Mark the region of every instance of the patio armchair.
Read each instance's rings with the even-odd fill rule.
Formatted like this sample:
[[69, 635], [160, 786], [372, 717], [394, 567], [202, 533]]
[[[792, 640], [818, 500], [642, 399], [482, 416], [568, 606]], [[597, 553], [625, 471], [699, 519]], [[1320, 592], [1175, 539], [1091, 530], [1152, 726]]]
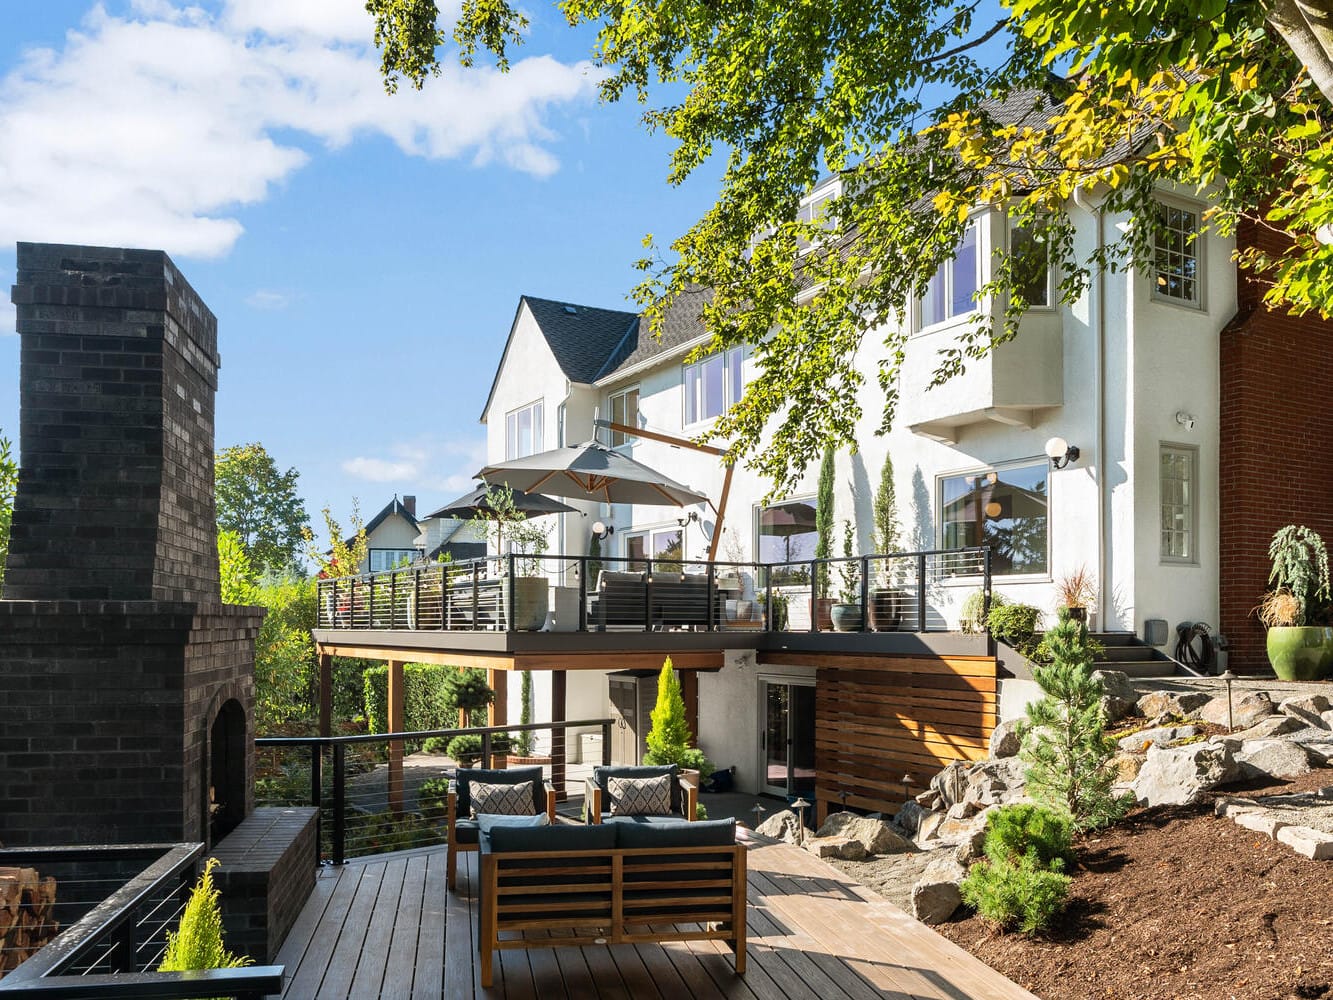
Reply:
[[456, 886], [458, 854], [479, 851], [479, 821], [472, 817], [472, 784], [480, 782], [494, 785], [503, 784], [519, 784], [529, 781], [533, 782], [533, 797], [530, 812], [526, 813], [527, 818], [545, 816], [547, 823], [555, 824], [556, 792], [550, 782], [544, 780], [541, 766], [520, 768], [502, 769], [459, 768], [454, 779], [450, 780], [446, 800], [447, 846], [447, 885], [452, 891]]
[[[681, 776], [676, 764], [657, 766], [596, 766], [585, 782], [585, 811], [587, 824], [618, 823], [659, 824], [696, 820], [698, 789]], [[670, 811], [659, 815], [626, 811], [611, 800], [610, 780], [614, 778], [644, 779], [659, 778], [665, 775], [670, 777]]]

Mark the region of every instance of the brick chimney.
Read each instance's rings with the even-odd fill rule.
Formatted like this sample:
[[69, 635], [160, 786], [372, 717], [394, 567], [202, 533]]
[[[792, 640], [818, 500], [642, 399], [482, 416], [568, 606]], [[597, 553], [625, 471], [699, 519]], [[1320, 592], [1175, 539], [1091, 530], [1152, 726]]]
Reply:
[[405, 495], [402, 499], [402, 504], [408, 514], [415, 518], [417, 506], [416, 502], [417, 498], [413, 495]]

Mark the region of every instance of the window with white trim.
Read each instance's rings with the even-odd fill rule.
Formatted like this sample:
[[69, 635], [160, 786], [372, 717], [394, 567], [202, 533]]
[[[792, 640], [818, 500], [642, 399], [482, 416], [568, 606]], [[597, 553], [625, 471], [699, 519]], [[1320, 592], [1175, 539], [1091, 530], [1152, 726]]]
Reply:
[[1160, 450], [1161, 561], [1191, 563], [1196, 562], [1197, 512], [1196, 493], [1198, 449], [1186, 446], [1162, 444]]
[[991, 565], [993, 575], [1027, 575], [1048, 573], [1049, 524], [1047, 483], [1050, 463], [1044, 460], [940, 477], [938, 481], [938, 508], [940, 512], [940, 547], [946, 549], [987, 546], [992, 548]]
[[1040, 231], [1025, 226], [1012, 228], [1010, 235], [1011, 272], [1015, 288], [1030, 307], [1043, 308], [1051, 305], [1049, 253], [1049, 246]]
[[624, 555], [628, 562], [625, 568], [631, 572], [643, 572], [647, 567], [647, 560], [650, 556], [654, 561], [654, 569], [677, 569], [684, 553], [682, 531], [679, 527], [625, 535], [624, 540]]
[[1154, 246], [1153, 293], [1158, 298], [1190, 305], [1198, 305], [1200, 301], [1200, 264], [1198, 251], [1199, 215], [1197, 210], [1158, 202]]
[[974, 297], [980, 285], [980, 256], [978, 250], [978, 227], [975, 219], [967, 225], [952, 259], [942, 263], [930, 280], [925, 295], [919, 300], [920, 326], [924, 328], [976, 311], [978, 307]]
[[402, 565], [410, 565], [416, 558], [418, 554], [417, 549], [400, 549], [378, 548], [369, 550], [368, 554], [369, 562], [369, 571], [373, 573], [386, 571]]
[[684, 368], [684, 421], [686, 425], [718, 417], [727, 409], [739, 401], [743, 393], [743, 348], [735, 348], [714, 354]]
[[539, 400], [533, 403], [510, 412], [506, 416], [506, 460], [521, 458], [541, 451], [543, 438], [543, 402]]
[[[608, 403], [608, 413], [610, 421], [627, 426], [638, 427], [638, 411], [639, 387], [635, 386], [610, 395]], [[612, 430], [609, 434], [610, 447], [617, 447], [632, 442], [636, 438], [624, 432]]]

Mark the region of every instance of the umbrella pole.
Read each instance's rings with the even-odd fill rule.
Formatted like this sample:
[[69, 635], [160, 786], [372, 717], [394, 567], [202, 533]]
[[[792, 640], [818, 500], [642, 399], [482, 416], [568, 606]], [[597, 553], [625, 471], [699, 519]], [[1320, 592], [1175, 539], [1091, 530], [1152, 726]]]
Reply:
[[722, 532], [734, 467], [734, 464], [727, 463], [723, 486], [716, 511], [717, 517], [713, 534], [710, 544], [708, 559], [710, 563], [716, 561], [716, 557], [722, 536]]

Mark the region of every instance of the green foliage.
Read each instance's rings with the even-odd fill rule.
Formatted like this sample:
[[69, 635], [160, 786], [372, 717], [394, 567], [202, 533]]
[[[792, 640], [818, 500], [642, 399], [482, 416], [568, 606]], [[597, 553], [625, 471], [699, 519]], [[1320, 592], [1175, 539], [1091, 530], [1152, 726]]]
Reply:
[[1110, 762], [1116, 746], [1105, 734], [1100, 700], [1104, 693], [1103, 685], [1092, 677], [1092, 655], [1087, 644], [1085, 627], [1062, 610], [1058, 624], [1044, 636], [1052, 656], [1050, 664], [1034, 666], [1033, 675], [1044, 696], [1028, 706], [1025, 723], [1020, 730], [1029, 791], [1035, 799], [1067, 812], [1076, 831], [1099, 828], [1122, 817], [1129, 805], [1128, 799], [1114, 796], [1111, 789], [1116, 777]]
[[[459, 668], [447, 665], [408, 663], [403, 666], [404, 682], [404, 731], [423, 731], [455, 728], [458, 719], [458, 706], [451, 693], [448, 681], [458, 673]], [[388, 732], [388, 664], [382, 664], [365, 670], [363, 675], [365, 708], [369, 731], [373, 733]]]
[[[978, 589], [967, 596], [960, 609], [960, 630], [968, 634], [976, 634], [982, 631], [987, 622], [986, 613], [986, 602], [984, 590]], [[1007, 606], [1010, 602], [1001, 594], [992, 590], [990, 602], [991, 609]]]
[[[832, 444], [824, 448], [819, 475], [816, 502], [816, 545], [814, 555], [817, 560], [829, 559], [832, 554], [831, 546], [834, 527], [834, 498], [835, 452]], [[815, 589], [817, 597], [827, 598], [830, 585], [829, 570], [827, 563], [819, 563], [816, 572]]]
[[960, 887], [965, 902], [1002, 930], [1017, 929], [1028, 935], [1046, 929], [1063, 908], [1072, 879], [1063, 873], [1072, 858], [1071, 822], [1063, 813], [1032, 804], [1020, 803], [1001, 807], [988, 814], [984, 846], [986, 861], [973, 865]]
[[321, 510], [328, 539], [327, 550], [318, 545], [313, 531], [307, 527], [303, 529], [302, 536], [307, 557], [319, 568], [318, 575], [322, 578], [334, 578], [358, 575], [368, 558], [368, 542], [357, 501], [353, 498], [351, 515], [349, 519], [350, 535], [346, 534], [340, 523], [333, 516], [328, 505]]
[[675, 763], [679, 766], [693, 739], [685, 719], [685, 708], [679, 681], [668, 656], [659, 675], [657, 699], [650, 716], [651, 726], [646, 738], [646, 752], [643, 759], [645, 764], [660, 765]]
[[437, 820], [445, 814], [447, 807], [447, 796], [449, 784], [449, 779], [445, 777], [429, 778], [419, 786], [417, 796], [418, 807], [424, 818]]
[[258, 575], [238, 535], [234, 532], [224, 530], [218, 532], [217, 542], [222, 603], [236, 605], [256, 605], [258, 601]]
[[992, 606], [987, 619], [987, 627], [996, 640], [1003, 641], [1026, 655], [1035, 646], [1034, 637], [1041, 620], [1042, 614], [1038, 608], [1025, 604], [996, 603], [993, 595]]
[[480, 668], [451, 668], [443, 680], [445, 695], [456, 711], [465, 712], [469, 725], [486, 725], [484, 710], [495, 700], [495, 691], [488, 685], [486, 672]]
[[591, 593], [595, 591], [602, 568], [601, 554], [602, 555], [601, 539], [594, 534], [589, 537], [585, 588], [587, 592]]
[[234, 532], [258, 573], [282, 574], [298, 560], [309, 519], [297, 490], [298, 473], [294, 467], [280, 474], [273, 459], [260, 443], [228, 447], [217, 455], [215, 466], [215, 483], [218, 530]]
[[679, 768], [698, 771], [700, 776], [700, 782], [706, 781], [716, 769], [715, 764], [698, 747], [687, 747], [680, 754], [676, 762]]
[[[920, 384], [899, 384], [912, 326], [901, 321], [938, 267], [953, 254], [973, 205], [1000, 205], [1014, 227], [1040, 228], [1062, 302], [1074, 302], [1102, 270], [1151, 263], [1158, 188], [1208, 192], [1222, 202], [1205, 223], [1225, 235], [1244, 217], [1287, 234], [1240, 260], [1269, 281], [1269, 304], [1333, 311], [1333, 249], [1315, 238], [1320, 226], [1333, 223], [1333, 47], [1318, 4], [1145, 0], [1113, 5], [1021, 0], [1000, 9], [948, 3], [872, 3], [626, 4], [602, 0], [560, 0], [559, 9], [571, 24], [592, 24], [603, 99], [670, 97], [644, 114], [645, 127], [671, 138], [669, 181], [679, 185], [726, 150], [717, 202], [668, 248], [647, 238], [638, 298], [646, 303], [650, 330], [657, 333], [673, 304], [698, 302], [713, 339], [695, 354], [753, 344], [759, 375], [709, 433], [731, 444], [784, 494], [831, 439], [850, 444], [870, 377], [883, 392], [882, 431], [890, 428], [901, 391], [919, 392]], [[370, 0], [387, 87], [403, 77], [419, 87], [451, 52], [466, 66], [488, 49], [502, 68], [523, 36], [528, 9], [512, 0], [466, 0], [447, 46], [437, 0]], [[995, 305], [959, 327], [938, 354], [934, 381], [944, 381], [1015, 334], [1028, 302], [1031, 263], [1016, 253], [999, 257], [980, 298]], [[1111, 217], [1123, 212], [1144, 224], [1111, 227], [1106, 245], [1089, 255], [1064, 210], [1073, 191], [1096, 192]], [[812, 218], [797, 211], [812, 183], [828, 173], [852, 180]], [[1020, 119], [997, 103], [1035, 95], [1044, 102]], [[1073, 80], [1061, 81], [1050, 70], [1069, 67]], [[869, 364], [858, 348], [879, 346]], [[798, 252], [808, 244], [838, 252]]]
[[484, 502], [485, 512], [478, 511], [473, 520], [485, 533], [497, 553], [505, 553], [505, 542], [509, 542], [509, 551], [528, 556], [516, 560], [516, 574], [523, 576], [535, 576], [541, 573], [541, 556], [549, 549], [548, 529], [539, 526], [514, 504], [512, 489], [505, 484], [488, 485]]
[[770, 589], [767, 600], [771, 603], [771, 626], [774, 630], [781, 631], [785, 630], [789, 620], [789, 595]]
[[850, 520], [845, 520], [842, 547], [843, 561], [838, 564], [839, 583], [838, 598], [840, 603], [850, 605], [861, 603], [860, 573], [861, 563], [854, 560], [854, 530]]
[[[891, 455], [886, 453], [878, 486], [873, 501], [873, 535], [872, 546], [876, 554], [886, 555], [898, 552], [900, 531], [896, 503], [896, 493]], [[884, 561], [879, 564], [884, 586], [892, 583], [892, 562]]]
[[12, 521], [12, 517], [18, 482], [19, 466], [12, 453], [12, 445], [9, 439], [0, 434], [0, 588], [3, 587], [5, 566], [8, 552]]
[[245, 602], [261, 605], [267, 609], [255, 646], [256, 721], [259, 728], [264, 731], [275, 725], [312, 716], [314, 711], [318, 680], [318, 660], [311, 632], [316, 620], [316, 582], [312, 579], [293, 579], [287, 578], [260, 586], [254, 591], [254, 600]]
[[703, 821], [708, 819], [708, 815], [706, 807], [702, 802], [696, 802], [696, 812], [695, 821]]
[[461, 763], [473, 762], [481, 756], [482, 750], [482, 737], [478, 734], [463, 734], [450, 739], [446, 749], [447, 756]]
[[[533, 679], [531, 670], [525, 670], [521, 672], [520, 686], [520, 725], [526, 725], [531, 724], [533, 720]], [[516, 752], [521, 756], [530, 756], [532, 752], [534, 739], [532, 730], [522, 730], [517, 734], [515, 742]]]
[[448, 738], [439, 736], [433, 736], [427, 738], [422, 745], [423, 752], [434, 754], [443, 754], [447, 753]]
[[1330, 574], [1328, 557], [1325, 544], [1318, 533], [1304, 526], [1288, 525], [1278, 530], [1271, 540], [1269, 552], [1272, 568], [1267, 582], [1276, 589], [1288, 591], [1296, 600], [1298, 607], [1292, 625], [1305, 625], [1330, 598]]
[[157, 971], [175, 972], [242, 967], [252, 964], [249, 958], [235, 955], [227, 951], [224, 944], [221, 912], [219, 905], [220, 893], [213, 881], [212, 873], [219, 861], [215, 858], [209, 858], [198, 881], [192, 890], [176, 932], [166, 931], [166, 949]]

